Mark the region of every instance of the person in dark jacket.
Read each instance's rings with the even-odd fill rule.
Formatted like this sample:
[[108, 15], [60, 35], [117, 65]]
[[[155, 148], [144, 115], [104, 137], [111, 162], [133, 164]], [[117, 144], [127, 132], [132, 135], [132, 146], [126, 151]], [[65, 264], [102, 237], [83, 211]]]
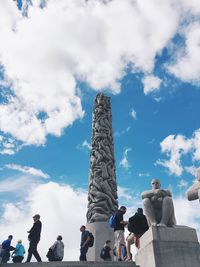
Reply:
[[83, 224], [80, 228], [81, 234], [81, 238], [80, 251], [80, 255], [79, 260], [82, 261], [87, 261], [87, 259], [86, 255], [89, 247], [88, 248], [88, 243], [90, 240], [90, 236], [89, 231], [87, 231], [85, 226]]
[[142, 208], [138, 208], [136, 214], [135, 212], [134, 216], [130, 217], [128, 223], [128, 229], [130, 233], [131, 233], [127, 239], [127, 258], [131, 260], [130, 245], [134, 243], [135, 243], [135, 245], [138, 249], [140, 248], [140, 244], [139, 239], [148, 229], [149, 228], [148, 223], [146, 217], [143, 213], [143, 209]]
[[40, 236], [41, 232], [42, 224], [40, 220], [40, 216], [41, 215], [37, 214], [33, 216], [34, 223], [32, 227], [28, 233], [29, 233], [28, 238], [30, 242], [29, 245], [27, 261], [25, 262], [30, 262], [32, 255], [34, 255], [34, 256], [38, 262], [40, 262], [42, 261], [40, 256], [37, 250], [37, 246], [40, 240]]
[[11, 246], [11, 242], [13, 238], [13, 237], [14, 236], [10, 235], [9, 234], [8, 239], [7, 239], [2, 242], [1, 255], [0, 253], [1, 261], [0, 263], [7, 263], [8, 260], [9, 262], [10, 256], [10, 251], [14, 250], [15, 248]]

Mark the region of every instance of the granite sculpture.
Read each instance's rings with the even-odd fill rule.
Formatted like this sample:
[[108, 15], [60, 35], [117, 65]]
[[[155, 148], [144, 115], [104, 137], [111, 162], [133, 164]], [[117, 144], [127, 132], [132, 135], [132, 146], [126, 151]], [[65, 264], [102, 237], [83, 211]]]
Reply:
[[169, 190], [160, 188], [161, 186], [160, 181], [157, 179], [153, 179], [151, 183], [152, 185], [152, 190], [145, 191], [141, 194], [143, 203], [144, 213], [147, 217], [148, 222], [150, 226], [164, 226], [171, 227], [175, 225], [176, 225], [176, 221], [174, 213], [174, 209], [171, 192]]
[[92, 140], [91, 144], [90, 165], [88, 200], [87, 221], [88, 223], [108, 221], [111, 214], [118, 208], [117, 193], [117, 189], [115, 169], [114, 150], [113, 140], [112, 119], [111, 111], [110, 98], [101, 93], [96, 96], [94, 103], [92, 126]]
[[192, 186], [190, 187], [189, 188], [186, 192], [187, 197], [189, 201], [197, 200], [198, 198], [200, 201], [200, 168], [198, 168], [196, 172], [196, 180]]

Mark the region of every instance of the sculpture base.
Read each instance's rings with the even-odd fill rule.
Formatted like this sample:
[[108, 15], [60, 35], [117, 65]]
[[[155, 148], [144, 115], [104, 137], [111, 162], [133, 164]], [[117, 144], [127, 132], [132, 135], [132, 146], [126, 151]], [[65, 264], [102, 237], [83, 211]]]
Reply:
[[87, 255], [87, 260], [90, 261], [102, 261], [102, 259], [100, 257], [100, 252], [104, 245], [107, 240], [111, 240], [112, 244], [112, 248], [114, 245], [114, 233], [113, 229], [111, 229], [107, 222], [96, 222], [92, 223], [87, 223], [86, 225], [86, 229], [91, 232], [94, 236], [94, 246], [90, 248], [89, 249]]
[[140, 242], [140, 248], [135, 257], [136, 264], [142, 267], [191, 267], [200, 267], [200, 246], [197, 237], [196, 230], [185, 226], [167, 227], [155, 227], [153, 226], [141, 237]]

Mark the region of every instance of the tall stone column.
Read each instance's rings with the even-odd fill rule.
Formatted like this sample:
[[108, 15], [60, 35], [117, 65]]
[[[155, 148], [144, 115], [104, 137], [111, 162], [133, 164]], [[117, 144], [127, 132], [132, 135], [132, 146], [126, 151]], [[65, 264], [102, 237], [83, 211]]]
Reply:
[[114, 242], [114, 234], [112, 229], [108, 225], [108, 218], [114, 213], [118, 207], [117, 194], [117, 189], [115, 169], [114, 148], [113, 138], [112, 121], [110, 98], [101, 93], [96, 96], [94, 103], [92, 127], [92, 138], [90, 160], [89, 186], [88, 195], [88, 208], [86, 218], [87, 216], [87, 229], [93, 233], [95, 238], [94, 246], [89, 249], [87, 258], [91, 261], [96, 261], [100, 260], [100, 252], [106, 240], [109, 239]]

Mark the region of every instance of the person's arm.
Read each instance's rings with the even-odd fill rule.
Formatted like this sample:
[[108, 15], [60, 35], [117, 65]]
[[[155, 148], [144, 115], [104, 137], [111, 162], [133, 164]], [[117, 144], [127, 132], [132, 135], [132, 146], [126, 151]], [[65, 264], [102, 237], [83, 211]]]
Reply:
[[149, 190], [147, 191], [142, 192], [141, 197], [143, 198], [141, 199], [150, 198], [156, 194], [151, 190]]
[[54, 250], [56, 246], [57, 242], [58, 241], [54, 242], [54, 244], [50, 247], [52, 251], [53, 250]]
[[88, 232], [88, 236], [86, 240], [82, 245], [82, 247], [85, 247], [89, 241], [90, 239], [89, 233]]

